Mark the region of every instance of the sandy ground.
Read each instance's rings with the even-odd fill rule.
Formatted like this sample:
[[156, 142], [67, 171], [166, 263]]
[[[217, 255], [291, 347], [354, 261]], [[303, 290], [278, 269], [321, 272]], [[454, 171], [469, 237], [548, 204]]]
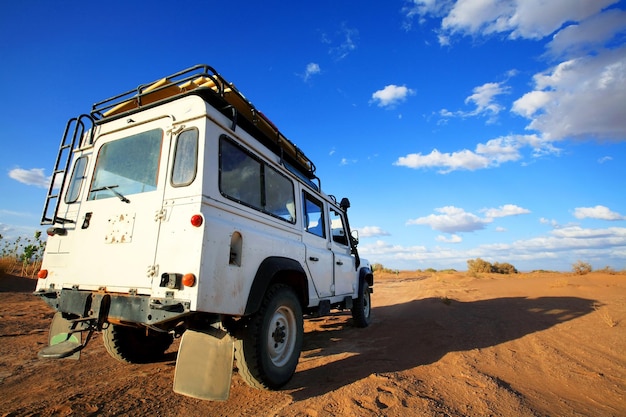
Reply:
[[248, 416], [626, 416], [626, 275], [595, 273], [582, 276], [548, 273], [469, 277], [463, 274], [404, 273], [377, 277], [373, 297], [373, 324], [367, 329], [352, 328], [350, 314], [338, 314], [305, 322], [304, 346], [297, 372], [291, 382], [280, 392], [252, 390], [234, 372], [230, 398], [227, 402], [206, 402], [174, 394], [172, 388], [177, 342], [173, 345], [164, 361], [147, 365], [125, 365], [109, 357], [98, 334], [83, 352], [80, 360], [38, 360], [37, 353], [47, 342], [47, 330], [53, 313], [43, 302], [29, 293], [34, 289], [34, 280], [9, 276], [0, 277], [0, 416]]

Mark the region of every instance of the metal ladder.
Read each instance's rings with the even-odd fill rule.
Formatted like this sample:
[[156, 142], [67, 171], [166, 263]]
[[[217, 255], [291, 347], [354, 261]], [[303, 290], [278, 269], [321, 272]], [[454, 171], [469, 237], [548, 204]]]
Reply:
[[[73, 221], [64, 218], [58, 217], [58, 213], [60, 202], [60, 197], [62, 194], [73, 150], [74, 150], [78, 139], [78, 146], [85, 132], [85, 124], [82, 119], [88, 119], [91, 126], [95, 125], [91, 115], [83, 114], [68, 121], [65, 128], [52, 174], [41, 219], [41, 225], [52, 225], [56, 223], [64, 224], [67, 223], [73, 223]], [[93, 144], [93, 130], [92, 128], [89, 143]], [[56, 182], [60, 179], [60, 183]]]

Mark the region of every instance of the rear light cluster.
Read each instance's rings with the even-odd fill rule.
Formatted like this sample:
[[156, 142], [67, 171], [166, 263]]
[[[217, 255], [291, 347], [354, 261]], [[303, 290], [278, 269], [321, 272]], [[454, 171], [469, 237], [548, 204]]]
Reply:
[[161, 275], [160, 286], [161, 287], [172, 289], [183, 289], [183, 287], [193, 287], [196, 283], [196, 276], [192, 273], [183, 274], [177, 273], [164, 273]]

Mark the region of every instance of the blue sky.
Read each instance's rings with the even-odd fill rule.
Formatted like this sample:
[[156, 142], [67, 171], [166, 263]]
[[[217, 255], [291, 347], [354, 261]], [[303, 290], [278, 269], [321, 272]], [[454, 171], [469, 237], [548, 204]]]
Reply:
[[236, 86], [315, 162], [325, 192], [352, 199], [351, 224], [360, 232], [362, 257], [398, 269], [452, 268], [464, 270], [468, 259], [482, 258], [492, 262], [510, 262], [520, 270], [549, 269], [567, 271], [579, 259], [598, 267], [626, 268], [626, 50], [626, 0], [462, 0], [266, 2], [112, 1], [106, 3], [69, 1], [2, 2], [0, 6], [0, 92], [0, 233], [6, 240], [38, 230], [48, 180], [66, 120], [90, 110], [93, 103], [201, 62], [212, 66]]

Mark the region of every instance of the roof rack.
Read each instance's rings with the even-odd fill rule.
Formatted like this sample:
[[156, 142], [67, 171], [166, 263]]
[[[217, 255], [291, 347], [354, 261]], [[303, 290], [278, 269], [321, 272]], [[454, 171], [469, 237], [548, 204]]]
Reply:
[[214, 97], [218, 97], [224, 105], [220, 110], [225, 114], [230, 116], [233, 121], [233, 130], [238, 121], [238, 115], [242, 116], [247, 123], [258, 130], [269, 142], [270, 148], [282, 158], [287, 157], [308, 179], [316, 179], [315, 166], [297, 146], [283, 135], [275, 125], [248, 100], [233, 84], [228, 82], [211, 67], [207, 65], [197, 65], [156, 81], [138, 86], [137, 88], [96, 103], [92, 107], [91, 115], [96, 122], [120, 117], [124, 114], [137, 111], [142, 108], [187, 94], [198, 94], [206, 97], [207, 93]]

